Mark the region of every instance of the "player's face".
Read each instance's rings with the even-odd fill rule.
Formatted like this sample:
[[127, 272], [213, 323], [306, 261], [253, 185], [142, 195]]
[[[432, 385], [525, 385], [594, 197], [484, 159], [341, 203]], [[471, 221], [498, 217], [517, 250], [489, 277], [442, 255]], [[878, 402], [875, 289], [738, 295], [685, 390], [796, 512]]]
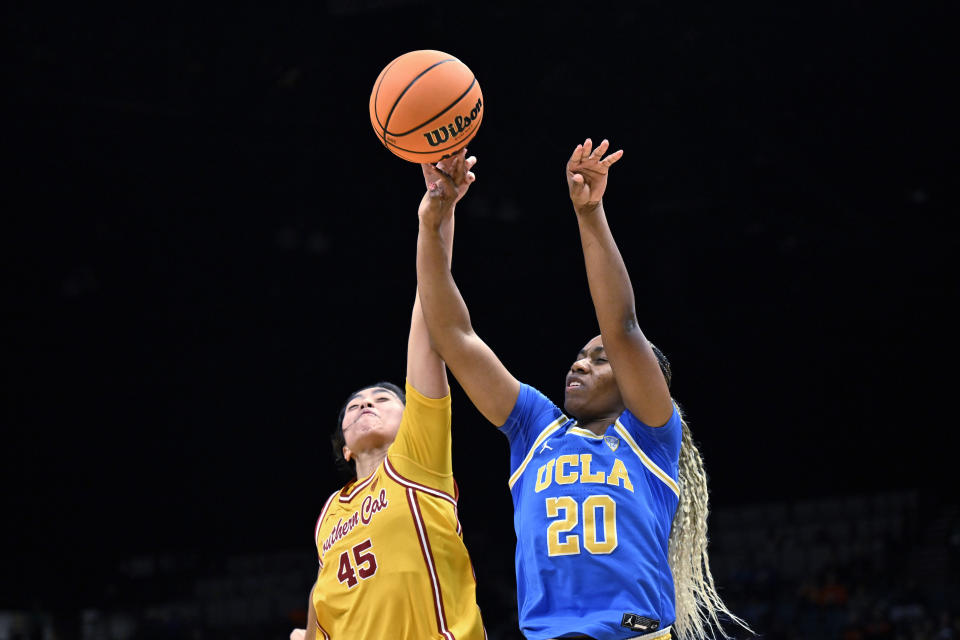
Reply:
[[371, 387], [358, 392], [348, 401], [341, 426], [346, 444], [344, 455], [349, 458], [348, 449], [352, 454], [391, 444], [396, 437], [402, 417], [404, 406], [400, 399], [392, 392], [381, 387]]
[[579, 352], [566, 377], [564, 408], [567, 412], [582, 422], [598, 417], [610, 414], [619, 414], [623, 409], [623, 401], [611, 366], [607, 358], [600, 335], [588, 342]]

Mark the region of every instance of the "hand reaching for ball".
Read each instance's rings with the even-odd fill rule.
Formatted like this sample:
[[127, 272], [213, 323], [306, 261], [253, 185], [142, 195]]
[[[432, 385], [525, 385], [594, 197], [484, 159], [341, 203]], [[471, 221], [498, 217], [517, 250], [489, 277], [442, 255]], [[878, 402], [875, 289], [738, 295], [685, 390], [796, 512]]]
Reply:
[[460, 200], [477, 177], [471, 170], [477, 161], [476, 156], [466, 157], [467, 149], [465, 148], [452, 156], [444, 159], [434, 164], [421, 164], [428, 194], [442, 204], [454, 204]]
[[566, 166], [566, 175], [570, 197], [578, 213], [591, 210], [599, 204], [607, 186], [607, 175], [610, 167], [624, 155], [622, 149], [603, 157], [609, 147], [609, 142], [605, 139], [594, 149], [591, 141], [588, 137], [583, 144], [577, 145]]
[[426, 187], [426, 191], [420, 204], [420, 217], [429, 216], [437, 218], [433, 222], [439, 223], [439, 219], [451, 213], [455, 204], [464, 196], [476, 177], [472, 170], [477, 161], [475, 156], [466, 157], [467, 149], [466, 147], [452, 157], [446, 158], [435, 164], [421, 164]]

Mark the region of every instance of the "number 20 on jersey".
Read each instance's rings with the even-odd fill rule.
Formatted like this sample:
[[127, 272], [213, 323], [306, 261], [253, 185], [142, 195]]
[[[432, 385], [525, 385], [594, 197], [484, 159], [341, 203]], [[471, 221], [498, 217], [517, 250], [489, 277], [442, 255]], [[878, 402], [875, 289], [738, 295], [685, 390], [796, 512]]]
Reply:
[[616, 503], [609, 495], [592, 495], [583, 500], [582, 508], [573, 497], [567, 496], [546, 498], [546, 514], [548, 518], [560, 518], [549, 525], [547, 531], [548, 555], [553, 556], [576, 555], [581, 553], [581, 536], [570, 532], [578, 525], [581, 511], [583, 515], [582, 535], [584, 548], [591, 554], [610, 554], [617, 546]]

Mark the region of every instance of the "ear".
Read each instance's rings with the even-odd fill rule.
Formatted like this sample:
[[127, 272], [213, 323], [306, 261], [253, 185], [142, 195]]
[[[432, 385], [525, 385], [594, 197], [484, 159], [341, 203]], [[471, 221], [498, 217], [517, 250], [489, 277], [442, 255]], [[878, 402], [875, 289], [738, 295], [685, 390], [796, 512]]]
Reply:
[[344, 458], [349, 462], [350, 461], [352, 456], [352, 452], [350, 448], [348, 446], [344, 445], [342, 449], [342, 453]]

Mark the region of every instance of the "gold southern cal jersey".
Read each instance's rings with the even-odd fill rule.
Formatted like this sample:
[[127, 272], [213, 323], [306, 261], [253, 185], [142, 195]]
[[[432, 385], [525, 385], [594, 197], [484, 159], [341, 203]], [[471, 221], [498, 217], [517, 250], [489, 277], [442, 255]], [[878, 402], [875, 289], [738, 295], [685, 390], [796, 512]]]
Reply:
[[369, 477], [351, 483], [328, 498], [314, 530], [321, 568], [312, 598], [317, 620], [316, 636], [327, 640], [400, 638], [450, 640], [484, 640], [485, 634], [476, 600], [473, 569], [463, 541], [457, 514], [457, 492], [452, 473], [450, 424], [451, 420], [450, 397], [431, 400], [406, 384], [406, 406], [397, 436], [380, 466]]

